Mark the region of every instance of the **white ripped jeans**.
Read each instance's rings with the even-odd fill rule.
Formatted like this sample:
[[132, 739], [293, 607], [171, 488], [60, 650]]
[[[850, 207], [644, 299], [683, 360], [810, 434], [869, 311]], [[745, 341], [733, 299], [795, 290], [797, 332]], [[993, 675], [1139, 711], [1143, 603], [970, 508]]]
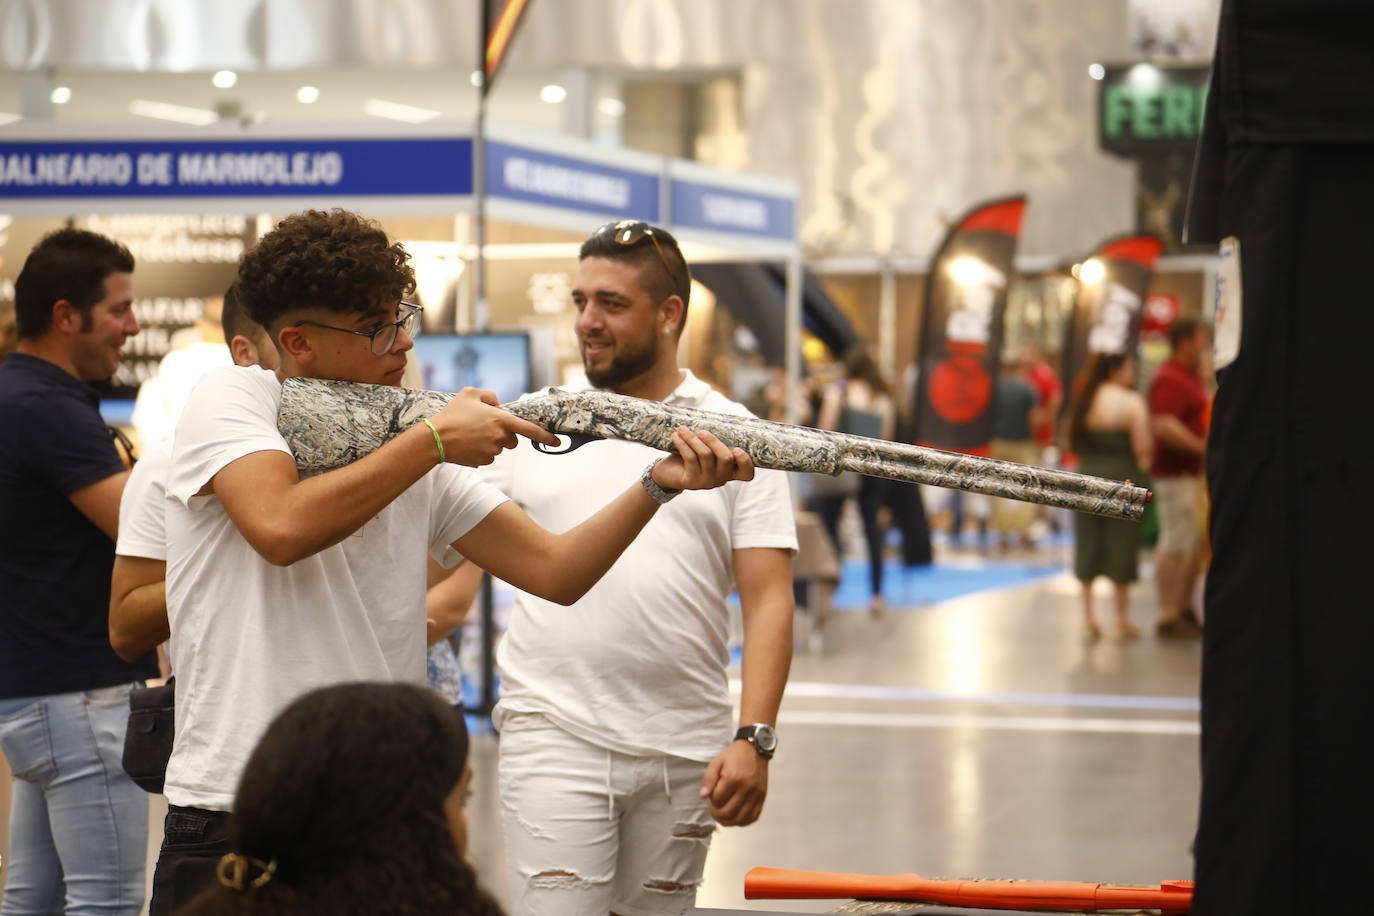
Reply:
[[677, 916], [692, 908], [714, 826], [707, 801], [697, 797], [706, 764], [672, 756], [629, 756], [583, 741], [536, 713], [507, 713], [500, 717], [500, 784], [513, 916]]

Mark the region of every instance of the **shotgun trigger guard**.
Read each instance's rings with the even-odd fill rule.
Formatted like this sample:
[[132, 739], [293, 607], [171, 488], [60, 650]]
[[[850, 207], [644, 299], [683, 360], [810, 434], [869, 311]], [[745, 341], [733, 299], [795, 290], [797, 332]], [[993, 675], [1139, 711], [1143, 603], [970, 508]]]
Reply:
[[591, 442], [601, 441], [603, 437], [581, 433], [557, 433], [560, 443], [556, 446], [549, 446], [539, 442], [533, 442], [533, 447], [538, 451], [545, 454], [556, 455], [567, 454]]

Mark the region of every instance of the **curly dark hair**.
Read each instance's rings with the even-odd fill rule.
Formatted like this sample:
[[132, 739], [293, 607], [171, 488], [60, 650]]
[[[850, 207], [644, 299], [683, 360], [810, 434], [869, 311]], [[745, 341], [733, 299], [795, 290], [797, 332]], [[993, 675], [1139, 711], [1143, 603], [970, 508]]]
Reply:
[[361, 314], [380, 306], [394, 304], [412, 295], [416, 287], [410, 256], [399, 243], [392, 242], [376, 222], [342, 209], [327, 211], [309, 210], [286, 217], [242, 256], [236, 283], [241, 300], [252, 319], [267, 329], [294, 308], [319, 308], [342, 314]]
[[91, 309], [106, 296], [105, 280], [112, 274], [134, 272], [135, 259], [124, 245], [101, 234], [68, 226], [45, 235], [29, 254], [15, 282], [15, 313], [18, 339], [31, 340], [41, 337], [52, 328], [52, 308], [57, 301], [68, 300], [82, 316], [82, 331], [91, 328]]
[[276, 865], [270, 880], [256, 888], [235, 891], [216, 882], [180, 912], [186, 916], [227, 916], [233, 914], [346, 916], [350, 914], [444, 914], [448, 916], [502, 916], [499, 906], [478, 886], [474, 870], [459, 857], [442, 806], [464, 771], [469, 742], [461, 714], [430, 689], [408, 684], [355, 683], [317, 689], [296, 700], [273, 721], [249, 759], [239, 785], [229, 826], [229, 847], [240, 855]]

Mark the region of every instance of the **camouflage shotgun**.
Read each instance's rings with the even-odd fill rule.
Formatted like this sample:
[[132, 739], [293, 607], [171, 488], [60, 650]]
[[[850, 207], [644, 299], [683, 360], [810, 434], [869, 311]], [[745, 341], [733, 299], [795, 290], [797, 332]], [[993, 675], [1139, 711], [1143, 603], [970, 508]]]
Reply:
[[[679, 426], [712, 433], [728, 446], [743, 448], [760, 468], [835, 475], [843, 471], [986, 494], [1138, 522], [1152, 494], [1126, 482], [747, 417], [709, 412], [593, 390], [574, 392], [553, 389], [503, 406], [506, 410], [568, 438], [565, 452], [597, 439], [627, 440], [670, 451], [672, 431]], [[292, 377], [284, 383], [278, 423], [303, 474], [329, 470], [357, 460], [416, 423], [440, 410], [454, 395], [449, 393]], [[536, 444], [536, 448], [551, 452], [561, 451]]]

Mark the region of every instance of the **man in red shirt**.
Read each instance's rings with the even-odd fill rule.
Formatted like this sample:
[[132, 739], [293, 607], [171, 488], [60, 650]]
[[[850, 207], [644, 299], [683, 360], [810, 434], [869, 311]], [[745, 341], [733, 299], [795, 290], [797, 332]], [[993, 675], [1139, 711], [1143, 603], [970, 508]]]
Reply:
[[1021, 369], [1025, 377], [1036, 391], [1039, 402], [1032, 416], [1034, 442], [1043, 447], [1053, 445], [1055, 420], [1058, 416], [1062, 397], [1062, 387], [1057, 374], [1045, 361], [1037, 348], [1028, 344], [1021, 352]]
[[1204, 419], [1208, 401], [1200, 376], [1203, 355], [1210, 343], [1210, 330], [1193, 317], [1179, 317], [1170, 330], [1171, 356], [1159, 369], [1150, 387], [1149, 404], [1156, 447], [1150, 470], [1160, 525], [1155, 561], [1160, 604], [1157, 632], [1164, 636], [1199, 636], [1199, 621], [1189, 602], [1202, 567], [1204, 552], [1204, 516], [1201, 503], [1202, 465], [1206, 445]]

